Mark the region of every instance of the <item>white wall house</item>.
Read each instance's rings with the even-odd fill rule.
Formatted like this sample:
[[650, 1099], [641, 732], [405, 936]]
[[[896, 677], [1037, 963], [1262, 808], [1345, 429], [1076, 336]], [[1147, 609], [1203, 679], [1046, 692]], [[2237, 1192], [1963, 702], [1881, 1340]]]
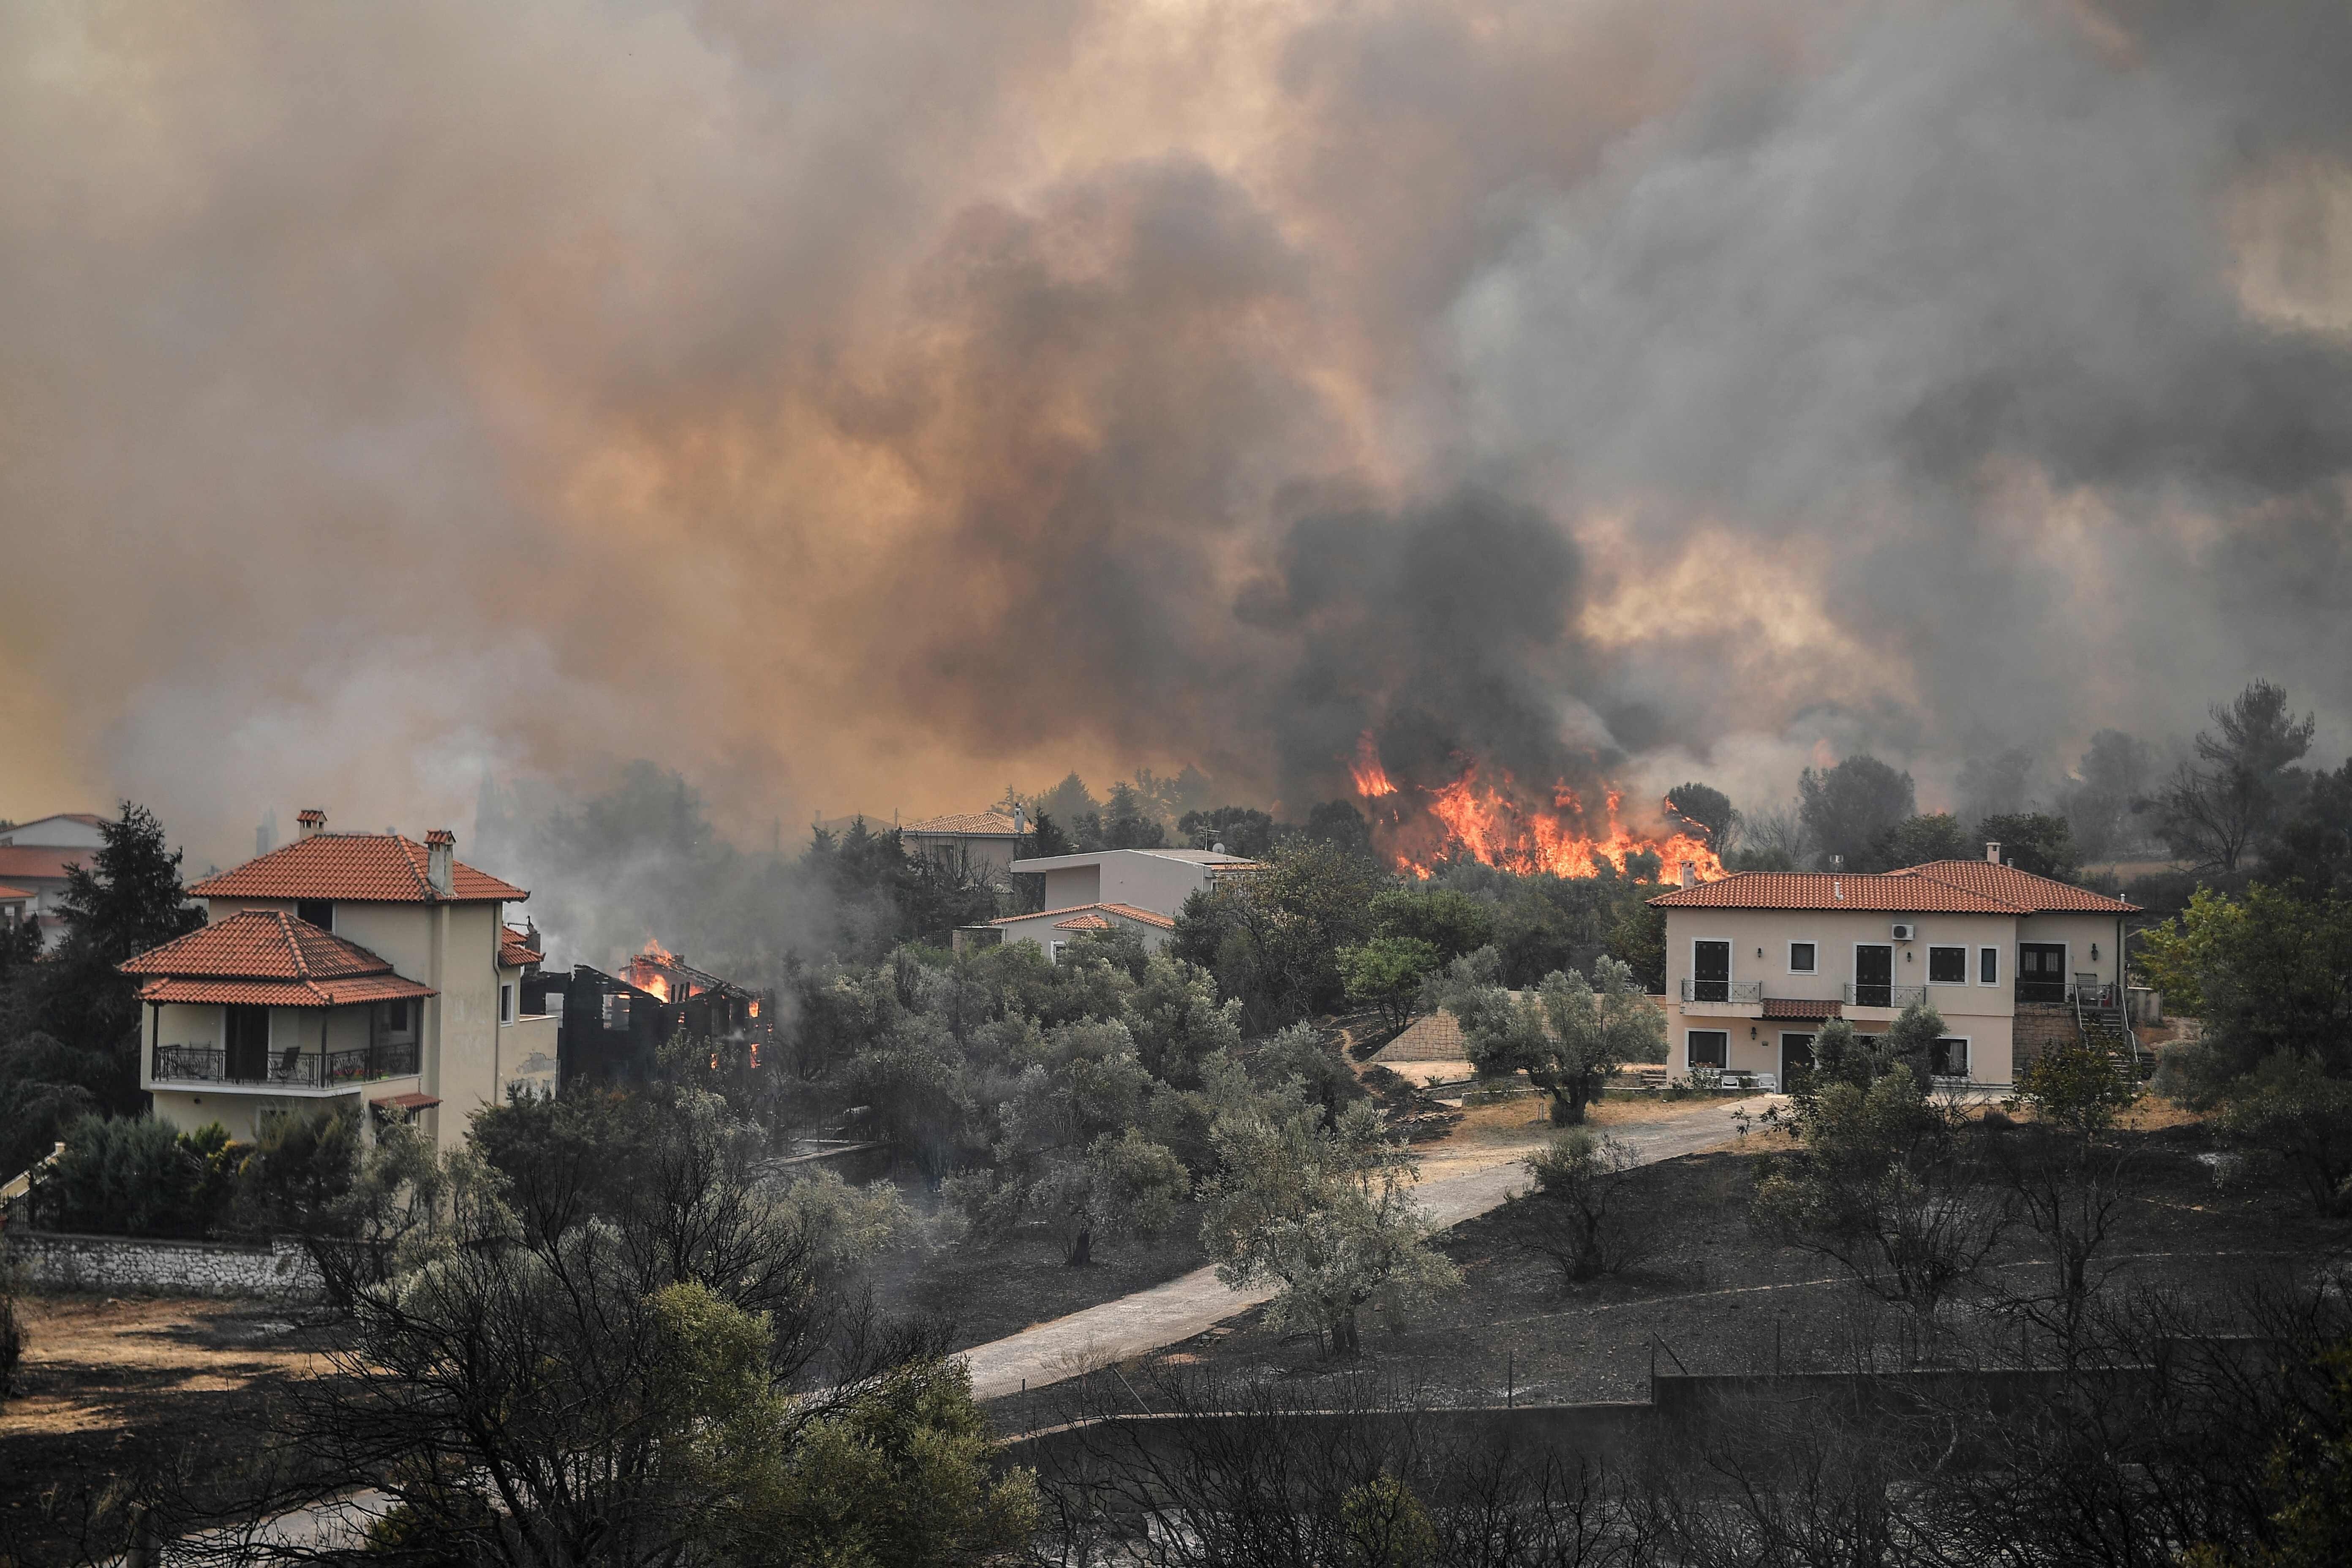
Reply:
[[11, 890], [0, 896], [1, 906], [16, 906], [14, 916], [0, 906], [0, 920], [14, 918], [36, 920], [42, 930], [45, 949], [54, 949], [64, 938], [64, 924], [58, 911], [65, 894], [70, 868], [89, 863], [94, 851], [104, 844], [100, 830], [108, 819], [89, 813], [67, 813], [39, 818], [0, 830], [0, 883]]
[[236, 1138], [252, 1138], [268, 1113], [340, 1097], [367, 1101], [383, 1114], [415, 1117], [445, 1147], [462, 1142], [469, 1115], [519, 1082], [544, 1088], [538, 1067], [555, 1059], [557, 1018], [520, 1013], [523, 968], [538, 959], [502, 921], [502, 905], [529, 898], [525, 890], [455, 859], [453, 836], [438, 829], [420, 843], [395, 834], [328, 834], [322, 812], [304, 811], [297, 840], [190, 889], [206, 905], [208, 926], [124, 964], [139, 980], [144, 1011], [141, 1078], [159, 1117], [186, 1130], [218, 1121]]
[[1164, 848], [1109, 850], [1019, 859], [1011, 863], [1012, 871], [1045, 877], [1044, 910], [992, 921], [1003, 942], [1035, 941], [1051, 954], [1086, 931], [1122, 926], [1138, 931], [1149, 950], [1164, 944], [1186, 900], [1223, 879], [1255, 871], [1256, 862], [1216, 851]]
[[1745, 873], [1681, 889], [1648, 900], [1666, 911], [1666, 973], [1670, 1065], [1678, 1074], [1699, 1065], [1786, 1078], [1810, 1062], [1813, 1036], [1827, 1019], [1843, 1016], [1864, 1035], [1880, 1034], [1915, 1000], [1931, 1004], [1948, 1025], [1936, 1068], [1950, 1079], [1993, 1086], [2012, 1082], [2021, 1010], [2070, 1009], [2076, 996], [2105, 1006], [2119, 1001], [2124, 921], [2137, 905], [2002, 865], [1986, 861], [1938, 861], [1885, 875]]

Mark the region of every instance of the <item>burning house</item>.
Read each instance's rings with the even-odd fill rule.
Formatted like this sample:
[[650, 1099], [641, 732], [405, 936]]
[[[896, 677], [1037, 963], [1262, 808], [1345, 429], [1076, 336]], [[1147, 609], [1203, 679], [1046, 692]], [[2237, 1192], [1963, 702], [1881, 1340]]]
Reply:
[[653, 1075], [661, 1046], [681, 1027], [692, 1037], [746, 1046], [754, 1066], [772, 1039], [772, 998], [688, 964], [684, 958], [650, 940], [615, 975], [584, 963], [551, 974], [533, 972], [523, 981], [526, 1005], [560, 1016], [557, 1044], [560, 1079], [567, 1083], [583, 1078], [614, 1082], [642, 1082]]

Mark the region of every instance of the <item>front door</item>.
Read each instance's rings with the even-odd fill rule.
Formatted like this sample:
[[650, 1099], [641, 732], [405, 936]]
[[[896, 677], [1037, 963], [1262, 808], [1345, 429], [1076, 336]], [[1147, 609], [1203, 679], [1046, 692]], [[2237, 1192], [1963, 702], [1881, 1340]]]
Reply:
[[1892, 1005], [1892, 946], [1885, 944], [1865, 944], [1857, 946], [1855, 963], [1855, 1005], [1864, 1006], [1888, 1006]]
[[268, 1076], [268, 1052], [269, 1044], [268, 1010], [266, 1006], [232, 1005], [226, 1007], [226, 1078], [231, 1081], [252, 1082], [266, 1081]]
[[1694, 960], [1692, 1001], [1722, 1003], [1728, 1000], [1731, 959], [1728, 941], [1698, 941], [1694, 945]]
[[2064, 944], [2020, 943], [2016, 999], [2028, 1002], [2063, 1003], [2066, 999], [2066, 948]]
[[1780, 1089], [1785, 1091], [1795, 1086], [1800, 1074], [1809, 1074], [1813, 1061], [1812, 1045], [1815, 1037], [1812, 1034], [1783, 1033], [1780, 1037]]

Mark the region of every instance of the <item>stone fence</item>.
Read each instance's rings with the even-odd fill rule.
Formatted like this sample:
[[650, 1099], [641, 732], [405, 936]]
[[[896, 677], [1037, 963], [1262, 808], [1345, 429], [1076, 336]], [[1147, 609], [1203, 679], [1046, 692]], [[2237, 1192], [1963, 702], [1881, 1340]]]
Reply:
[[283, 1238], [258, 1244], [49, 1233], [11, 1225], [5, 1237], [7, 1252], [32, 1285], [38, 1289], [115, 1292], [135, 1291], [207, 1296], [310, 1299], [321, 1293], [322, 1281], [313, 1263], [299, 1244]]

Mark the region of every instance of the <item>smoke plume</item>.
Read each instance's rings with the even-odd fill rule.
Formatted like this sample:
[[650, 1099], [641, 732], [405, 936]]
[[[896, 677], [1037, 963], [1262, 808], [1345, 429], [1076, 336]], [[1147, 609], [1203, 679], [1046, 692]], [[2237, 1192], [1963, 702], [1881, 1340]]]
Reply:
[[2340, 4], [1988, 0], [1896, 6], [1665, 1], [958, 5], [925, 0], [624, 5], [16, 7], [0, 16], [0, 816], [145, 799], [205, 858], [236, 858], [263, 805], [329, 805], [339, 825], [464, 826], [484, 772], [592, 784], [637, 755], [688, 773], [738, 834], [853, 811], [975, 809], [1007, 783], [1199, 763], [1230, 795], [1292, 807], [1339, 793], [1360, 733], [1412, 774], [1471, 753], [1543, 779], [1611, 776], [1646, 790], [1699, 772], [1745, 798], [1784, 796], [1797, 766], [1865, 744], [1918, 774], [1924, 805], [1952, 805], [1963, 759], [2021, 748], [2049, 777], [2106, 727], [2161, 738], [2258, 672], [2285, 682], [2340, 754], [2351, 719], [2352, 16]]

